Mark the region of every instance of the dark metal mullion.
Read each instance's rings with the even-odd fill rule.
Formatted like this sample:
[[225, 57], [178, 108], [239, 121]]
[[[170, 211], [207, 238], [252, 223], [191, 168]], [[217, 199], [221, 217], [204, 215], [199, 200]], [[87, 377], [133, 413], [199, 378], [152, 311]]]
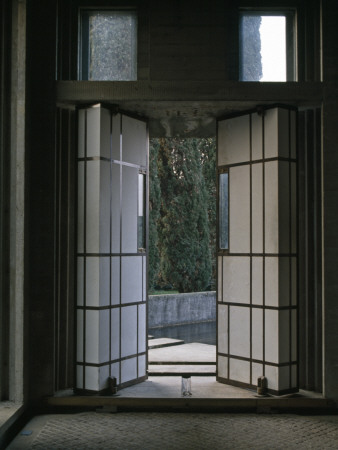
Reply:
[[[112, 175], [112, 156], [113, 152], [112, 145], [113, 123], [113, 116], [110, 110], [110, 225], [109, 232], [110, 236], [109, 237], [109, 250], [110, 254], [109, 259], [109, 307], [110, 305], [109, 312], [109, 359], [112, 360], [112, 353], [111, 355], [112, 349], [111, 343], [112, 337], [112, 254], [111, 256], [112, 250], [112, 182], [113, 184]], [[111, 378], [111, 364], [109, 364], [109, 375]]]
[[[84, 253], [83, 264], [83, 304], [84, 308], [83, 313], [83, 360], [84, 364], [83, 369], [83, 389], [87, 388], [85, 382], [86, 378], [86, 374], [85, 370], [86, 366], [86, 227], [87, 205], [87, 161], [84, 161], [84, 172], [83, 176], [84, 186], [84, 194], [83, 198], [84, 203], [83, 210], [83, 249]], [[86, 158], [87, 156], [87, 110], [85, 110], [84, 125], [84, 152]]]
[[119, 315], [119, 374], [119, 384], [123, 383], [122, 382], [122, 371], [121, 367], [122, 349], [122, 178], [123, 174], [122, 161], [122, 145], [123, 139], [122, 130], [123, 132], [122, 123], [122, 114], [120, 114], [120, 137], [119, 141], [120, 147], [120, 161], [119, 165], [120, 171], [120, 206], [119, 210], [120, 218], [120, 253], [121, 255], [119, 259], [120, 261], [120, 281], [119, 298], [120, 302]]
[[263, 160], [262, 167], [262, 182], [263, 186], [262, 191], [263, 200], [262, 198], [263, 216], [262, 230], [263, 238], [262, 242], [263, 246], [263, 278], [262, 282], [263, 282], [262, 288], [263, 302], [263, 330], [262, 337], [263, 343], [262, 341], [263, 346], [262, 351], [263, 361], [263, 376], [265, 376], [265, 311], [266, 313], [265, 304], [265, 257], [266, 259], [265, 252], [265, 163], [265, 117], [262, 113], [262, 162]]
[[[288, 135], [289, 139], [288, 146], [289, 156], [290, 160], [288, 164], [289, 172], [289, 248], [290, 254], [292, 251], [292, 196], [292, 178], [291, 155], [291, 112], [289, 109], [288, 114]], [[289, 257], [289, 304], [290, 308], [289, 313], [289, 360], [290, 364], [289, 369], [289, 388], [292, 389], [292, 367], [291, 363], [292, 357], [292, 308], [291, 310], [292, 302], [292, 259], [293, 258]]]
[[252, 311], [252, 265], [253, 267], [252, 260], [252, 211], [253, 207], [252, 200], [252, 162], [251, 164], [252, 158], [252, 116], [250, 113], [249, 120], [249, 132], [250, 138], [249, 136], [250, 144], [250, 162], [249, 166], [250, 170], [250, 181], [249, 185], [250, 205], [250, 225], [249, 223], [250, 229], [250, 294], [249, 292], [250, 298], [250, 305], [249, 310], [250, 308], [250, 384], [253, 385], [252, 374], [252, 353], [253, 339], [252, 335], [253, 327], [252, 320], [253, 322]]

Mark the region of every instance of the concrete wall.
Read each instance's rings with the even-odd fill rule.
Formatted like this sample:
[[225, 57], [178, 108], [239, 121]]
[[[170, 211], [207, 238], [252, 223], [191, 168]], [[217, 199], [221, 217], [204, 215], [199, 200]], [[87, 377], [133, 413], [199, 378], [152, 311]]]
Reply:
[[149, 328], [169, 325], [182, 324], [194, 322], [209, 321], [216, 320], [216, 294], [214, 290], [210, 292], [189, 293], [181, 294], [157, 295], [149, 296], [148, 305], [148, 324]]

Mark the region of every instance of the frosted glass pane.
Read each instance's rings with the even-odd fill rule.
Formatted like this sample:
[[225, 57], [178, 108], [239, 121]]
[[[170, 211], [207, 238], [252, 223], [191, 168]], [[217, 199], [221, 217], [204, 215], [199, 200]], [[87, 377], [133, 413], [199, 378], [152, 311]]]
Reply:
[[137, 76], [137, 18], [135, 13], [131, 11], [83, 11], [81, 18], [81, 80], [136, 80]]
[[285, 15], [273, 16], [254, 14], [242, 14], [240, 25], [240, 81], [286, 81], [286, 19]]
[[122, 118], [122, 160], [127, 162], [145, 167], [147, 162], [147, 150], [148, 142], [147, 131], [147, 127], [146, 122], [123, 115]]
[[130, 167], [123, 167], [122, 194], [122, 253], [137, 253], [137, 203], [138, 181], [138, 170]]
[[221, 173], [219, 176], [219, 249], [228, 249], [229, 229], [229, 204], [228, 173]]
[[137, 353], [137, 332], [136, 334], [137, 326], [137, 306], [131, 306], [122, 308], [121, 313], [121, 321], [122, 319], [121, 328], [121, 335], [122, 339], [121, 344], [121, 356], [123, 357], [132, 355]]

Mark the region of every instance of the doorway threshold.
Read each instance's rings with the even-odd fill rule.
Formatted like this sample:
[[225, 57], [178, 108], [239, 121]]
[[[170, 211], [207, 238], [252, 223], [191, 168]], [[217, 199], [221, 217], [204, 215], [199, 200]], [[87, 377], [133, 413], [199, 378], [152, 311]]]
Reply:
[[166, 411], [170, 410], [185, 411], [215, 411], [224, 412], [228, 411], [237, 412], [249, 411], [254, 412], [269, 413], [281, 411], [290, 411], [295, 412], [305, 410], [309, 413], [332, 412], [336, 411], [335, 403], [317, 394], [304, 391], [292, 395], [259, 397], [255, 391], [218, 383], [215, 376], [191, 376], [191, 397], [182, 397], [181, 389], [182, 377], [176, 376], [149, 377], [145, 382], [119, 390], [116, 395], [106, 396], [79, 396], [51, 397], [47, 399], [47, 405], [53, 409], [76, 408], [89, 409], [102, 408], [114, 411], [133, 410], [138, 411], [153, 410]]

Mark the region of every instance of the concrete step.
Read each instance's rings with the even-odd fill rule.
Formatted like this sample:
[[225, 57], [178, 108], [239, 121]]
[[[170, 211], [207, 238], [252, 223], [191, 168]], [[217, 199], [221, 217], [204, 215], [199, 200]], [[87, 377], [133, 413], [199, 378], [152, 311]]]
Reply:
[[154, 336], [150, 335], [148, 335], [148, 340], [150, 340], [154, 339]]
[[148, 363], [152, 364], [173, 365], [171, 364], [184, 365], [193, 365], [197, 364], [202, 365], [216, 364], [216, 346], [212, 345], [197, 343], [189, 343], [171, 347], [167, 347], [155, 349], [149, 349], [148, 354]]
[[148, 376], [180, 376], [184, 375], [195, 376], [214, 376], [216, 373], [216, 365], [204, 365], [200, 364], [188, 365], [173, 365], [175, 364], [165, 365], [156, 364], [154, 365], [150, 364], [148, 367]]
[[185, 344], [184, 343], [184, 341], [182, 340], [167, 338], [154, 338], [153, 340], [152, 338], [148, 344], [148, 348], [151, 349], [167, 347], [168, 347]]

